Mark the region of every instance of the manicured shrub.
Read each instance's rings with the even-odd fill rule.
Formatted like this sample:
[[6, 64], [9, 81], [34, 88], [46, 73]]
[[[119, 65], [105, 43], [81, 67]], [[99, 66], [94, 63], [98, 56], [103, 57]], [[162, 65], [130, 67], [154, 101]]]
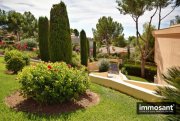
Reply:
[[63, 62], [59, 63], [55, 62], [57, 63], [39, 63], [35, 65], [37, 66], [28, 66], [23, 69], [21, 73], [19, 73], [18, 78], [21, 85], [21, 90], [23, 95], [26, 97], [32, 98], [37, 101], [41, 103], [52, 104], [57, 103], [61, 103], [67, 101], [74, 100], [72, 99], [77, 99], [80, 94], [84, 93], [89, 86], [89, 82], [88, 75], [84, 70], [84, 68], [78, 70], [72, 67], [71, 67]]
[[86, 34], [84, 30], [83, 29], [80, 33], [80, 45], [81, 59], [81, 64], [85, 66], [87, 66], [88, 60], [88, 54], [87, 45], [87, 41]]
[[107, 72], [109, 69], [109, 64], [110, 64], [108, 60], [106, 59], [101, 59], [99, 62], [99, 71], [102, 72]]
[[96, 41], [93, 41], [93, 58], [96, 58]]
[[72, 54], [72, 62], [71, 63], [72, 67], [80, 67], [81, 66], [80, 59], [80, 54], [76, 53], [78, 52], [73, 51]]
[[22, 70], [25, 65], [26, 65], [24, 60], [20, 57], [13, 57], [7, 61], [6, 66], [7, 69], [13, 71], [13, 73], [17, 74], [18, 71]]
[[[141, 77], [141, 69], [140, 65], [125, 64], [122, 66], [125, 67], [126, 72], [127, 70], [128, 75], [137, 76]], [[154, 81], [154, 77], [157, 73], [157, 71], [156, 67], [154, 67], [146, 66], [145, 69], [145, 79], [146, 79], [153, 82]]]
[[24, 54], [21, 52], [17, 50], [13, 50], [9, 51], [6, 51], [5, 54], [4, 59], [6, 63], [12, 58], [14, 57], [18, 57], [22, 59], [25, 63], [25, 65], [29, 65], [30, 64], [30, 60], [29, 56], [28, 56], [25, 54]]
[[66, 5], [61, 1], [59, 4], [55, 4], [51, 9], [50, 16], [50, 34], [49, 47], [50, 61], [54, 62], [59, 61], [63, 61], [67, 63], [71, 63], [72, 59], [72, 46], [71, 37], [69, 21], [68, 16], [66, 9]]
[[11, 58], [15, 56], [18, 57], [22, 57], [22, 53], [20, 51], [16, 50], [9, 50], [11, 51], [7, 50], [6, 49], [4, 58], [5, 62], [6, 62], [11, 59]]
[[49, 61], [49, 51], [48, 47], [49, 29], [48, 18], [46, 17], [39, 17], [39, 22], [38, 20], [39, 24], [38, 22], [39, 33], [38, 36], [39, 34], [39, 47], [41, 60], [46, 61], [46, 62]]

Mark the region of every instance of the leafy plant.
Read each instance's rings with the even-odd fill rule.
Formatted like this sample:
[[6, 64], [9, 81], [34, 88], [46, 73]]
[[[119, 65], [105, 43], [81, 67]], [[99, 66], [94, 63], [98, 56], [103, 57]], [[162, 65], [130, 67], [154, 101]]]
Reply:
[[[168, 74], [164, 74], [163, 77], [166, 82], [170, 85], [174, 87], [160, 87], [159, 90], [156, 91], [161, 95], [165, 97], [166, 98], [162, 101], [173, 102], [174, 102], [178, 104], [179, 106], [180, 104], [180, 67], [172, 67], [174, 68], [170, 68], [167, 73]], [[176, 121], [180, 119], [180, 115], [169, 115], [168, 117], [167, 115], [167, 120]], [[179, 114], [180, 112], [180, 107], [178, 106], [177, 105], [176, 110], [177, 112], [175, 113]]]
[[7, 69], [13, 71], [16, 75], [18, 71], [22, 70], [25, 65], [27, 65], [24, 63], [26, 62], [21, 59], [23, 58], [17, 57], [13, 57], [7, 61], [6, 66]]
[[4, 59], [6, 63], [6, 67], [7, 69], [12, 71], [16, 74], [18, 71], [22, 70], [22, 69], [25, 65], [29, 65], [30, 64], [30, 60], [29, 56], [28, 56], [17, 50], [12, 50], [10, 51], [6, 51], [5, 54]]
[[99, 71], [101, 72], [105, 72], [109, 70], [109, 64], [110, 64], [108, 60], [107, 59], [103, 59], [99, 61]]
[[28, 39], [21, 40], [20, 43], [22, 45], [26, 45], [27, 47], [27, 49], [32, 50], [32, 49], [37, 47], [37, 43], [35, 38], [26, 38]]
[[12, 58], [13, 56], [17, 56], [18, 57], [22, 56], [22, 53], [20, 51], [16, 50], [13, 50], [9, 51], [7, 50], [6, 49], [4, 58], [5, 62], [6, 62]]
[[71, 63], [72, 67], [80, 67], [81, 65], [80, 60], [80, 56], [77, 52], [73, 51], [72, 54], [72, 62]]
[[57, 63], [39, 63], [34, 66], [29, 66], [24, 68], [20, 74], [19, 72], [18, 79], [21, 85], [21, 90], [23, 95], [26, 97], [32, 98], [37, 101], [41, 103], [52, 104], [57, 103], [61, 103], [67, 101], [74, 100], [72, 99], [77, 99], [80, 94], [84, 93], [89, 86], [89, 82], [88, 75], [85, 71], [84, 68], [78, 70], [68, 65], [63, 62], [59, 63], [55, 62]]

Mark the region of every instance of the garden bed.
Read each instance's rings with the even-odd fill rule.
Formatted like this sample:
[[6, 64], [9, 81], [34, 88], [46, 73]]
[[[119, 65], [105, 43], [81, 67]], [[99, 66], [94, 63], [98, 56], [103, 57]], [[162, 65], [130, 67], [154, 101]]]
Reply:
[[41, 114], [52, 115], [57, 114], [70, 112], [75, 111], [79, 109], [83, 109], [94, 105], [98, 104], [100, 99], [99, 100], [99, 96], [97, 94], [90, 91], [86, 91], [86, 93], [80, 96], [78, 100], [69, 102], [67, 102], [60, 104], [49, 105], [41, 104], [38, 103], [32, 99], [28, 99], [23, 97], [20, 93], [21, 92], [17, 91], [15, 92], [9, 96], [5, 98], [5, 102], [7, 106], [11, 108], [16, 110], [17, 111], [29, 112], [30, 113]]

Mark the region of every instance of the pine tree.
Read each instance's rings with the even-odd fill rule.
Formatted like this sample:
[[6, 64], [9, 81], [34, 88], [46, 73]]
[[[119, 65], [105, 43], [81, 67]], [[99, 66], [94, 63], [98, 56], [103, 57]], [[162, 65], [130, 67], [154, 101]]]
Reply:
[[93, 58], [96, 58], [96, 41], [93, 41]]
[[49, 51], [48, 46], [49, 31], [49, 29], [48, 18], [46, 17], [39, 17], [39, 22], [38, 24], [39, 32], [38, 36], [39, 34], [39, 44], [40, 54], [41, 60], [46, 61], [46, 62], [49, 61], [49, 53], [48, 49]]
[[62, 1], [58, 4], [56, 4], [51, 8], [50, 17], [50, 38], [49, 43], [50, 55], [50, 59], [52, 62], [61, 61], [65, 61], [67, 63], [71, 63], [72, 59], [72, 43], [71, 39], [70, 28], [68, 16], [66, 9], [66, 5]]
[[80, 33], [80, 40], [81, 54], [81, 64], [87, 66], [88, 58], [88, 54], [87, 45], [87, 41], [86, 34], [84, 30], [83, 29]]

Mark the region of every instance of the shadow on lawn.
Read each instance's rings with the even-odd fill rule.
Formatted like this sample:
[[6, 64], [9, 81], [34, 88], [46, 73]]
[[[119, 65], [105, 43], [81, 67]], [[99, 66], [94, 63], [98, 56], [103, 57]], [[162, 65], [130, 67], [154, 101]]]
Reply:
[[99, 103], [99, 96], [95, 93], [88, 91], [84, 94], [80, 96], [78, 100], [74, 101], [71, 101], [59, 104], [51, 105], [49, 105], [41, 104], [32, 99], [26, 99], [22, 96], [20, 95], [19, 91], [16, 91], [16, 92], [9, 96], [5, 99], [6, 104], [11, 108], [17, 110], [15, 111], [20, 111], [28, 113], [28, 117], [31, 117], [32, 115], [40, 117], [44, 117], [45, 116], [46, 118], [51, 117], [56, 117], [56, 115], [62, 115], [64, 119], [68, 118], [69, 114], [73, 113], [78, 110], [84, 110], [88, 107], [95, 105]]

